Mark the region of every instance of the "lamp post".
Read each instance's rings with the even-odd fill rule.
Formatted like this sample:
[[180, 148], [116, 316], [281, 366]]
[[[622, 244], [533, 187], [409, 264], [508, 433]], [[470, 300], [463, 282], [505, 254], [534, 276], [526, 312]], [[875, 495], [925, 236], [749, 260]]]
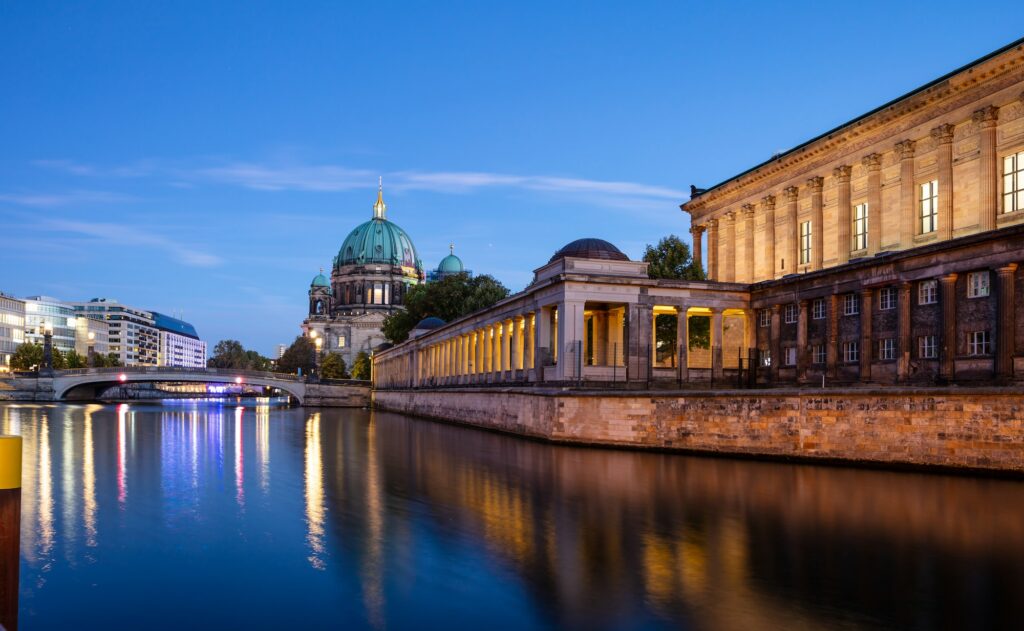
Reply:
[[93, 362], [93, 356], [95, 353], [95, 346], [94, 344], [96, 335], [92, 330], [87, 333], [88, 342], [87, 351], [87, 364], [91, 365]]
[[320, 379], [320, 373], [321, 351], [323, 344], [323, 338], [318, 336], [315, 340], [315, 350], [316, 348], [314, 359], [316, 371], [317, 378]]
[[43, 324], [44, 343], [43, 354], [43, 361], [40, 373], [47, 374], [52, 374], [53, 370], [53, 363], [52, 340], [53, 330], [52, 323], [47, 322]]
[[309, 334], [310, 338], [312, 339], [314, 344], [313, 357], [313, 368], [312, 375], [318, 376], [319, 360], [319, 350], [322, 343], [322, 340], [316, 330], [311, 330]]

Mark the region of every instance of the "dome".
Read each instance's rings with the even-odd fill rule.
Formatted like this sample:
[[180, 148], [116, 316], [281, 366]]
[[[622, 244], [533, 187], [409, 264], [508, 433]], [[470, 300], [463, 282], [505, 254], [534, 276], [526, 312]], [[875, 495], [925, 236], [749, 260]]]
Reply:
[[438, 328], [445, 325], [447, 323], [438, 317], [430, 316], [420, 321], [414, 328], [414, 330], [430, 330]]
[[556, 252], [549, 261], [549, 263], [564, 257], [626, 261], [630, 259], [610, 242], [596, 238], [582, 238], [574, 241], [566, 245]]
[[350, 265], [380, 264], [413, 268], [418, 273], [422, 271], [422, 266], [411, 238], [396, 224], [386, 219], [385, 214], [386, 208], [379, 190], [373, 218], [359, 225], [346, 237], [335, 260], [335, 268]]
[[314, 278], [310, 284], [311, 288], [316, 287], [330, 287], [330, 284], [328, 280], [323, 274], [323, 270], [321, 268], [321, 273]]
[[439, 273], [446, 274], [456, 274], [463, 273], [465, 270], [463, 263], [459, 257], [454, 254], [454, 244], [450, 244], [450, 254], [443, 258], [440, 263], [437, 270]]

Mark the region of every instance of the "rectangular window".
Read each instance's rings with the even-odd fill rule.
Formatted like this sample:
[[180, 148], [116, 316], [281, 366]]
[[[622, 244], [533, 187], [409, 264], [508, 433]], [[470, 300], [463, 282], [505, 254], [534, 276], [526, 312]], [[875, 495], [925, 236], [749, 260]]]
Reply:
[[771, 367], [771, 355], [770, 350], [760, 350], [761, 367]]
[[812, 315], [813, 319], [824, 319], [826, 316], [825, 301], [822, 297], [814, 300], [812, 304]]
[[785, 364], [788, 366], [792, 366], [796, 365], [797, 361], [797, 349], [794, 347], [787, 347], [785, 350]]
[[896, 292], [895, 288], [884, 288], [880, 290], [879, 297], [879, 310], [890, 310], [896, 308]]
[[919, 305], [935, 304], [937, 301], [937, 280], [924, 280], [919, 283]]
[[759, 312], [759, 326], [764, 327], [770, 326], [771, 322], [771, 315], [770, 310], [766, 309], [761, 309]]
[[991, 353], [991, 340], [988, 331], [976, 331], [968, 333], [968, 354], [974, 356], [987, 355]]
[[1003, 212], [1008, 213], [1024, 209], [1024, 151], [1004, 157], [1003, 182]]
[[853, 240], [851, 248], [851, 251], [863, 250], [867, 248], [868, 212], [868, 204], [864, 203], [855, 206], [854, 211], [852, 236]]
[[968, 281], [967, 286], [968, 298], [988, 297], [990, 293], [989, 274], [988, 270], [982, 272], [973, 272], [968, 274]]
[[812, 346], [812, 360], [814, 364], [822, 364], [826, 363], [826, 351], [825, 346], [820, 344]]
[[938, 185], [937, 180], [933, 180], [920, 185], [920, 196], [919, 200], [920, 218], [920, 233], [925, 234], [933, 232], [937, 229], [937, 205]]
[[800, 224], [800, 264], [810, 264], [811, 260], [812, 244], [812, 226], [811, 221], [805, 221]]
[[342, 335], [338, 335], [338, 348], [345, 348], [346, 346], [347, 341], [346, 336]]
[[937, 348], [937, 338], [933, 335], [927, 335], [918, 337], [918, 357], [922, 359], [934, 359], [938, 357]]
[[896, 340], [893, 338], [888, 338], [879, 340], [879, 360], [892, 360], [896, 359]]
[[784, 317], [784, 322], [788, 324], [796, 323], [798, 319], [798, 306], [794, 304], [788, 304], [785, 306]]
[[843, 361], [846, 363], [857, 363], [859, 360], [859, 344], [855, 341], [843, 343]]
[[859, 302], [856, 294], [850, 293], [844, 295], [844, 315], [848, 316], [853, 315], [857, 315], [859, 312]]

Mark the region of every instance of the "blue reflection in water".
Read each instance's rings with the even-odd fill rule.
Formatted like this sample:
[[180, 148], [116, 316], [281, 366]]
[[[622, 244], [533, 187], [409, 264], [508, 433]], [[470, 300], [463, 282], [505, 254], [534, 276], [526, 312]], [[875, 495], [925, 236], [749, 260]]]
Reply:
[[21, 614], [23, 629], [382, 628], [637, 628], [764, 629], [791, 628], [1015, 628], [1024, 613], [1024, 487], [1020, 482], [556, 447], [494, 434], [361, 410], [290, 410], [265, 399], [252, 404], [186, 401], [112, 406], [0, 405], [0, 432], [21, 434], [25, 440], [23, 505]]

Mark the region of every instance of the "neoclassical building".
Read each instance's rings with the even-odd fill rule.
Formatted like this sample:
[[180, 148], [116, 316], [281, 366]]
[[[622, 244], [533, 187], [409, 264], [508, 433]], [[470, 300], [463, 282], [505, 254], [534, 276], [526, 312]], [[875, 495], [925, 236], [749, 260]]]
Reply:
[[403, 229], [386, 217], [387, 208], [380, 187], [371, 218], [353, 229], [345, 239], [334, 260], [329, 279], [321, 272], [311, 282], [308, 293], [309, 303], [308, 316], [301, 325], [304, 334], [321, 340], [322, 350], [341, 354], [347, 365], [351, 366], [359, 352], [370, 352], [385, 341], [381, 328], [385, 317], [402, 306], [405, 295], [411, 287], [423, 282], [425, 278], [422, 262], [410, 237]]

